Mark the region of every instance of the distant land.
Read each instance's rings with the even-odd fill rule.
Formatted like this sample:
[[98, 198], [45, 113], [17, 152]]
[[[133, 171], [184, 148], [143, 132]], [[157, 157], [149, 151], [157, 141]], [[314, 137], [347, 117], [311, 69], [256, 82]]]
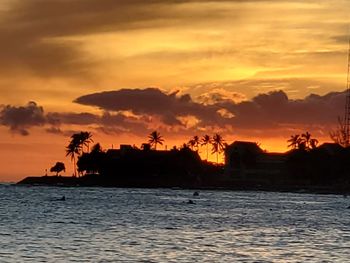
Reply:
[[[229, 145], [225, 144], [223, 148], [225, 156], [225, 164], [214, 163], [201, 160], [197, 150], [186, 145], [178, 149], [174, 148], [170, 150], [157, 150], [149, 144], [142, 145], [141, 149], [128, 145], [121, 145], [119, 149], [110, 149], [104, 152], [97, 143], [91, 151], [82, 153], [79, 157], [77, 163], [78, 175], [70, 177], [58, 175], [60, 171], [54, 176], [27, 177], [16, 184], [21, 185], [73, 186], [123, 187], [207, 189], [254, 190], [343, 194], [350, 194], [350, 148], [341, 146], [337, 143], [325, 143], [319, 146], [309, 135], [307, 140], [291, 143], [292, 149], [285, 153], [270, 153], [261, 149], [256, 142], [236, 141]], [[58, 162], [52, 170], [65, 168]]]

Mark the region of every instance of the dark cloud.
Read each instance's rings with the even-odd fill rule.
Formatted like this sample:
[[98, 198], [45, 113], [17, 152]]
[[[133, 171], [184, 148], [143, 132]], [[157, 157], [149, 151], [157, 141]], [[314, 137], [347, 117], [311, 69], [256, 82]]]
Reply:
[[258, 134], [271, 137], [277, 134], [284, 136], [294, 129], [316, 131], [316, 135], [327, 134], [332, 127], [337, 124], [337, 117], [343, 114], [346, 92], [333, 92], [322, 96], [314, 94], [309, 95], [303, 99], [290, 99], [284, 91], [272, 91], [268, 93], [262, 93], [249, 100], [238, 102], [228, 98], [218, 99], [214, 104], [207, 104], [196, 102], [187, 94], [181, 95], [177, 92], [167, 93], [155, 88], [145, 89], [126, 89], [90, 94], [77, 98], [75, 102], [86, 105], [99, 107], [102, 114], [62, 112], [52, 112], [45, 114], [43, 109], [34, 102], [30, 102], [25, 106], [2, 106], [0, 113], [0, 124], [9, 127], [12, 132], [28, 136], [30, 128], [37, 126], [45, 126], [45, 130], [50, 133], [61, 134], [66, 134], [65, 129], [71, 125], [80, 126], [93, 130], [94, 129], [109, 134], [118, 134], [123, 133], [143, 136], [154, 129], [158, 129], [165, 133], [175, 136], [191, 135], [211, 131], [218, 131], [222, 133], [239, 135]]
[[323, 129], [327, 129], [336, 122], [337, 116], [342, 114], [345, 100], [345, 92], [337, 92], [329, 93], [323, 96], [312, 94], [302, 99], [290, 99], [284, 91], [274, 91], [257, 95], [250, 100], [243, 101], [238, 103], [231, 99], [219, 97], [214, 104], [205, 104], [193, 101], [189, 95], [183, 95], [179, 96], [175, 93], [167, 94], [155, 88], [149, 88], [147, 89], [126, 89], [90, 94], [76, 99], [75, 102], [86, 105], [95, 106], [103, 110], [116, 112], [125, 111], [129, 111], [139, 116], [158, 116], [164, 125], [174, 126], [179, 125], [180, 117], [189, 116], [195, 117], [199, 121], [190, 129], [201, 129], [207, 127], [217, 127], [229, 130], [247, 130], [264, 131], [294, 127], [301, 128], [308, 126], [314, 126]]
[[52, 133], [62, 133], [66, 134], [66, 132], [61, 130], [60, 126], [67, 125], [92, 126], [89, 128], [99, 130], [108, 134], [128, 133], [137, 134], [147, 134], [148, 131], [146, 125], [146, 121], [141, 119], [136, 119], [133, 117], [128, 117], [122, 114], [116, 113], [112, 113], [105, 111], [102, 115], [98, 115], [85, 112], [81, 113], [74, 113], [70, 112], [60, 113], [56, 112], [52, 113], [48, 113], [46, 117], [50, 124], [49, 120], [55, 120], [54, 124], [55, 125], [45, 131]]
[[288, 98], [287, 94], [282, 91], [274, 91], [269, 93], [256, 96], [252, 100], [243, 102], [236, 104], [226, 103], [220, 105], [234, 114], [233, 123], [234, 127], [246, 129], [250, 129], [269, 130], [278, 128], [289, 127], [302, 128], [306, 126], [315, 126], [327, 130], [331, 126], [335, 124], [338, 116], [343, 114], [345, 99], [345, 92], [335, 92], [329, 93], [323, 96], [312, 94], [302, 99], [293, 100]]
[[202, 124], [217, 123], [223, 118], [217, 112], [218, 108], [214, 105], [205, 105], [194, 102], [188, 94], [177, 96], [177, 92], [173, 93], [167, 94], [156, 88], [148, 88], [146, 89], [123, 89], [115, 91], [109, 91], [91, 94], [80, 97], [75, 100], [76, 103], [98, 107], [103, 110], [110, 111], [131, 111], [134, 115], [158, 116], [166, 125], [181, 125], [181, 123], [177, 117], [192, 116], [196, 117]]
[[90, 124], [99, 122], [100, 117], [90, 113], [60, 113], [54, 112], [56, 113], [48, 113], [47, 116], [47, 120], [49, 120], [54, 124], [58, 125], [62, 123], [66, 124], [83, 125], [88, 125]]
[[12, 132], [18, 133], [25, 136], [29, 134], [28, 129], [35, 126], [41, 126], [45, 124], [46, 120], [43, 108], [39, 106], [34, 102], [30, 102], [25, 106], [21, 106], [17, 107], [9, 105], [3, 106], [0, 112], [0, 123], [5, 126], [9, 127]]

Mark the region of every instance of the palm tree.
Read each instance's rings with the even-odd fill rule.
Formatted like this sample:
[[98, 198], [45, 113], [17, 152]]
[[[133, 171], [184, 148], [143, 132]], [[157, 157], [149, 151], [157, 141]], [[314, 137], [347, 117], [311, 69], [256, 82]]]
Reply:
[[300, 135], [292, 135], [290, 139], [287, 142], [291, 143], [287, 146], [290, 147], [292, 147], [292, 149], [296, 149], [309, 151], [316, 148], [318, 143], [318, 140], [314, 138], [312, 138], [311, 134], [308, 132], [307, 132]]
[[317, 148], [318, 142], [318, 140], [314, 138], [310, 139], [310, 148], [313, 149]]
[[73, 163], [74, 169], [74, 176], [75, 178], [77, 174], [76, 169], [76, 160], [75, 156], [78, 155], [78, 156], [80, 155], [81, 145], [80, 147], [80, 142], [77, 138], [76, 136], [72, 135], [72, 139], [68, 146], [66, 148], [66, 156], [70, 156]]
[[310, 146], [311, 134], [308, 132], [305, 133], [301, 135], [301, 140], [305, 145], [306, 149], [310, 149]]
[[213, 154], [216, 153], [217, 159], [217, 164], [218, 162], [218, 155], [223, 151], [225, 147], [224, 140], [220, 134], [215, 134], [213, 137], [211, 142], [212, 146], [212, 152]]
[[300, 135], [296, 134], [297, 135], [291, 135], [291, 137], [287, 142], [291, 143], [287, 146], [290, 147], [293, 149], [297, 149], [299, 147], [300, 141]]
[[188, 143], [189, 147], [193, 150], [195, 147], [198, 152], [198, 147], [200, 142], [199, 137], [197, 135], [195, 136], [191, 139], [190, 139]]
[[211, 140], [212, 140], [210, 136], [208, 135], [204, 135], [201, 140], [201, 146], [206, 146], [206, 150], [207, 156], [206, 160], [208, 160], [208, 154], [209, 150], [208, 148], [210, 143], [211, 145]]
[[163, 145], [164, 140], [162, 136], [161, 136], [159, 132], [155, 131], [154, 131], [148, 136], [149, 139], [149, 143], [153, 146], [154, 146], [155, 151], [157, 148], [157, 144]]
[[66, 156], [70, 156], [74, 166], [74, 176], [78, 175], [77, 174], [76, 163], [76, 155], [80, 156], [83, 151], [83, 147], [86, 146], [87, 148], [88, 153], [89, 151], [89, 145], [92, 141], [93, 142], [91, 133], [86, 131], [81, 131], [80, 133], [76, 133], [72, 135], [71, 136], [71, 140], [69, 144], [66, 148]]
[[83, 132], [80, 132], [79, 136], [80, 138], [80, 142], [83, 149], [83, 146], [86, 146], [87, 148], [87, 152], [89, 152], [89, 144], [93, 142], [92, 135], [91, 133], [86, 131], [85, 132], [81, 131]]

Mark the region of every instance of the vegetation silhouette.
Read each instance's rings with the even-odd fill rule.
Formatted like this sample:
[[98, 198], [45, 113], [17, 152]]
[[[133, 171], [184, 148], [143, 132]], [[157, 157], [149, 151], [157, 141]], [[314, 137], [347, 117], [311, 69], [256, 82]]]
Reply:
[[208, 135], [204, 135], [201, 140], [201, 146], [206, 146], [206, 159], [208, 162], [209, 154], [209, 145], [211, 144], [212, 140], [210, 136]]
[[71, 141], [66, 148], [66, 156], [70, 156], [73, 164], [73, 174], [75, 178], [77, 174], [76, 167], [76, 155], [78, 155], [80, 154], [80, 150], [79, 145], [75, 139], [73, 137]]
[[196, 150], [197, 152], [199, 147], [200, 141], [200, 140], [198, 136], [196, 135], [192, 138], [191, 138], [187, 144], [191, 149], [192, 150]]
[[85, 173], [96, 174], [100, 174], [102, 169], [103, 161], [105, 155], [104, 151], [99, 143], [96, 143], [92, 148], [91, 152], [87, 153], [83, 153], [78, 159], [77, 164], [79, 173], [81, 174]]
[[[58, 176], [54, 177], [45, 176], [37, 178], [28, 177], [19, 183], [31, 183], [53, 185], [111, 186], [120, 187], [169, 187], [192, 188], [224, 188], [244, 190], [270, 190], [279, 191], [284, 190], [293, 191], [305, 189], [309, 191], [344, 193], [350, 193], [350, 147], [344, 147], [337, 143], [325, 143], [319, 146], [318, 141], [307, 130], [305, 133], [293, 135], [287, 140], [288, 146], [291, 150], [285, 153], [270, 153], [261, 149], [259, 143], [236, 141], [228, 146], [220, 134], [216, 134], [212, 137], [204, 135], [200, 141], [198, 135], [191, 138], [192, 143], [184, 143], [180, 148], [174, 147], [170, 150], [157, 150], [157, 146], [165, 141], [158, 131], [154, 131], [148, 137], [150, 143], [145, 143], [139, 148], [134, 145], [121, 145], [119, 149], [112, 149], [104, 150], [98, 142], [90, 150], [88, 146], [92, 141], [92, 134], [85, 132], [76, 133], [71, 136], [65, 153], [73, 160], [74, 170], [73, 177]], [[199, 145], [207, 147], [207, 161], [202, 161], [198, 153]], [[57, 175], [64, 169], [64, 163], [58, 162], [49, 170]], [[208, 162], [208, 149], [211, 144], [212, 153], [216, 155], [216, 163]], [[219, 163], [219, 153], [225, 151], [225, 165]], [[78, 171], [80, 176], [76, 176]]]
[[222, 153], [224, 151], [225, 147], [224, 140], [220, 134], [216, 133], [213, 137], [211, 141], [212, 147], [212, 153], [215, 154], [216, 154], [217, 164], [219, 163], [218, 158], [219, 153]]
[[164, 140], [162, 136], [161, 136], [159, 132], [155, 131], [154, 131], [148, 136], [150, 145], [154, 147], [155, 150], [157, 150], [157, 144], [163, 145]]
[[62, 171], [65, 172], [65, 168], [66, 170], [64, 163], [62, 162], [56, 162], [56, 164], [52, 167], [50, 168], [50, 172], [55, 172], [56, 174], [57, 177], [61, 171], [62, 173]]
[[338, 125], [336, 129], [332, 131], [330, 131], [330, 138], [336, 143], [344, 147], [350, 147], [349, 142], [347, 137], [347, 133], [346, 126], [342, 118], [338, 116]]
[[92, 136], [91, 132], [83, 131], [79, 133], [79, 135], [81, 147], [82, 147], [82, 151], [84, 152], [83, 150], [83, 146], [86, 146], [87, 148], [87, 152], [89, 152], [89, 144], [94, 142], [92, 138]]
[[318, 140], [314, 138], [312, 138], [312, 136], [307, 130], [307, 132], [300, 135], [299, 134], [293, 135], [291, 135], [291, 138], [286, 142], [290, 142], [289, 143], [288, 147], [293, 149], [294, 150], [298, 149], [303, 150], [309, 151], [316, 148], [318, 144]]
[[300, 135], [298, 134], [294, 135], [291, 135], [291, 137], [287, 142], [291, 143], [287, 146], [290, 147], [293, 149], [297, 149], [299, 148], [300, 140]]
[[76, 178], [77, 174], [77, 170], [76, 165], [77, 167], [76, 156], [80, 157], [83, 152], [83, 147], [86, 146], [88, 151], [89, 151], [89, 144], [94, 141], [92, 139], [92, 133], [88, 132], [81, 131], [80, 133], [75, 133], [71, 136], [71, 140], [66, 148], [66, 156], [70, 156], [73, 163], [74, 171], [73, 173]]

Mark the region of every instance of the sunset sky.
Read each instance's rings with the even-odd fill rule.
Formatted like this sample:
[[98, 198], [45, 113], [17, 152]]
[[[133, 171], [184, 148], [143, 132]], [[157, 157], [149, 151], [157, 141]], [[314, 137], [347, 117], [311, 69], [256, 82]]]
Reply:
[[249, 140], [260, 143], [262, 148], [271, 151], [285, 151], [290, 135], [307, 131], [322, 142], [329, 141], [329, 131], [337, 124], [337, 116], [342, 116], [345, 102], [344, 91], [346, 87], [348, 43], [350, 20], [350, 0], [251, 0], [212, 1], [150, 0], [0, 0], [0, 166], [0, 181], [16, 181], [28, 175], [42, 175], [57, 161], [63, 161], [67, 167], [67, 176], [72, 174], [70, 159], [65, 156], [65, 148], [72, 132], [91, 131], [95, 142], [100, 142], [105, 149], [129, 143], [139, 146], [154, 129], [163, 135], [168, 148], [188, 141], [192, 136], [219, 133], [230, 143], [236, 140]]

